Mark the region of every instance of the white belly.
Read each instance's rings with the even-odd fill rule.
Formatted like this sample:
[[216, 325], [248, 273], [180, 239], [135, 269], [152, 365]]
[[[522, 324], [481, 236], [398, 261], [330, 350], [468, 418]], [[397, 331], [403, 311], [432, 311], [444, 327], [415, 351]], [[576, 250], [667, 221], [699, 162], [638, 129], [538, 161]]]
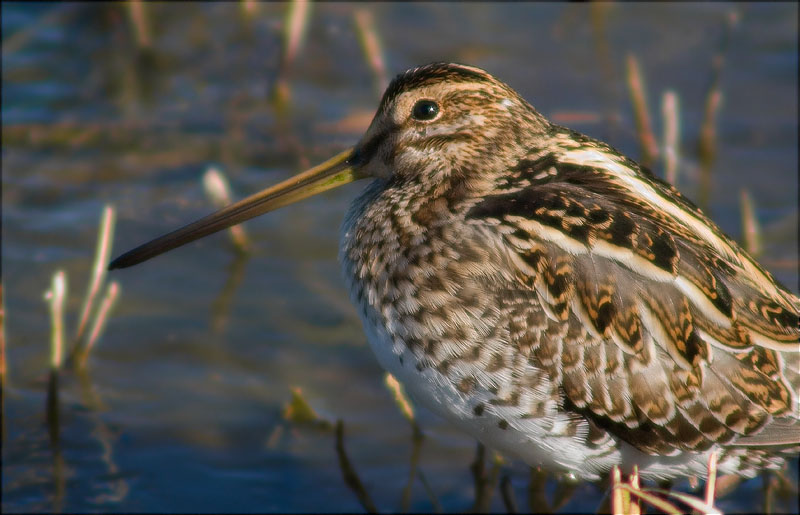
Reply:
[[404, 346], [395, 346], [382, 327], [362, 317], [368, 340], [381, 366], [401, 382], [413, 401], [441, 416], [491, 448], [514, 457], [522, 458], [528, 465], [571, 471], [585, 467], [585, 449], [576, 438], [561, 436], [548, 436], [543, 427], [552, 425], [536, 419], [514, 420], [509, 417], [507, 429], [503, 429], [498, 425], [504, 419], [502, 409], [487, 404], [481, 416], [474, 414], [474, 406], [481, 400], [464, 395], [456, 389], [451, 381], [433, 368], [418, 369], [416, 356]]
[[[488, 405], [480, 417], [472, 411], [477, 399], [460, 393], [450, 381], [434, 368], [417, 369], [417, 358], [404, 346], [394, 345], [383, 327], [362, 314], [362, 320], [369, 343], [381, 366], [402, 384], [414, 402], [443, 417], [490, 448], [514, 458], [521, 459], [530, 466], [541, 466], [547, 469], [572, 473], [581, 479], [596, 480], [615, 465], [619, 465], [626, 471], [631, 471], [634, 465], [638, 466], [641, 476], [647, 479], [659, 479], [690, 475], [705, 477], [709, 453], [682, 453], [676, 456], [653, 456], [645, 454], [623, 441], [616, 441], [617, 448], [600, 456], [583, 443], [585, 432], [573, 437], [548, 434], [548, 428], [553, 428], [553, 422], [531, 418], [522, 420], [505, 417], [502, 409]], [[720, 474], [734, 473], [738, 466], [738, 459], [720, 463]], [[505, 430], [497, 426], [501, 420], [508, 420], [509, 424]]]

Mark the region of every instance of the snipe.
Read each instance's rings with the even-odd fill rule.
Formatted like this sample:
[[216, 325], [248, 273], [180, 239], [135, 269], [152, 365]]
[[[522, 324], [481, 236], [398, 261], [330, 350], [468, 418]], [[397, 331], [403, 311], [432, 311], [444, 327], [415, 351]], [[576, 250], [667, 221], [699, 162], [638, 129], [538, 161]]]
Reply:
[[798, 319], [800, 300], [781, 285], [678, 191], [604, 143], [549, 122], [512, 89], [479, 68], [438, 62], [400, 74], [386, 90], [374, 119], [359, 144], [327, 162], [117, 258], [109, 268], [123, 268], [258, 215], [359, 178], [373, 179], [347, 212], [342, 231], [340, 257], [353, 302], [357, 305], [370, 343], [381, 364], [404, 384], [415, 400], [456, 423], [485, 444], [528, 461], [594, 479], [617, 463], [628, 469], [635, 463], [644, 477], [705, 476], [707, 453], [718, 449], [720, 472], [752, 476], [758, 468], [778, 466], [800, 443], [800, 353]]

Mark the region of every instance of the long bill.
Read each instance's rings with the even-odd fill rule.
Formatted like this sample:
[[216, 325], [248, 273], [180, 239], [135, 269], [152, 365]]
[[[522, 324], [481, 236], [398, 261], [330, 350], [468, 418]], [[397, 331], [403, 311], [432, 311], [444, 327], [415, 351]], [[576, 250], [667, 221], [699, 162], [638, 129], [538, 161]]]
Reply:
[[203, 218], [142, 245], [118, 257], [109, 264], [109, 270], [129, 267], [150, 259], [168, 251], [268, 212], [364, 177], [359, 174], [353, 162], [354, 153], [352, 149], [348, 149], [325, 162], [275, 185], [261, 191]]

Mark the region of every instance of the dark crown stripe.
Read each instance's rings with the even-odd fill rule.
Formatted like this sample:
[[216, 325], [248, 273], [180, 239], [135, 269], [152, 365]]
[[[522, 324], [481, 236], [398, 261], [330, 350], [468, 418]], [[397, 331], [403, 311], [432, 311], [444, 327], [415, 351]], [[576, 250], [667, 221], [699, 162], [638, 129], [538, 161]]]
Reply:
[[493, 84], [495, 81], [486, 73], [473, 68], [462, 65], [451, 63], [437, 62], [409, 70], [396, 76], [385, 91], [380, 104], [379, 112], [388, 105], [402, 92], [406, 92], [423, 86], [443, 82], [453, 83], [464, 82], [480, 82]]

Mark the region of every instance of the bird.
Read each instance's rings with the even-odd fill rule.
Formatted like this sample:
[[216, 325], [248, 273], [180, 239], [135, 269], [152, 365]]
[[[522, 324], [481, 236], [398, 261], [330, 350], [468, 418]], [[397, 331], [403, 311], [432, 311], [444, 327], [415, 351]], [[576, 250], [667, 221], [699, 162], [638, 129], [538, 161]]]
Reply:
[[370, 126], [356, 145], [321, 164], [122, 255], [109, 268], [125, 268], [248, 219], [352, 181], [369, 178], [369, 184], [351, 204], [342, 224], [339, 257], [347, 287], [377, 361], [403, 384], [412, 399], [466, 431], [488, 447], [535, 465], [587, 480], [600, 479], [614, 467], [637, 467], [641, 478], [658, 480], [690, 476], [705, 477], [709, 454], [717, 454], [719, 473], [752, 477], [760, 470], [780, 467], [800, 450], [800, 299], [780, 283], [674, 187], [607, 144], [551, 122], [509, 86], [482, 69], [462, 64], [439, 62], [417, 67], [396, 76], [384, 93]]

